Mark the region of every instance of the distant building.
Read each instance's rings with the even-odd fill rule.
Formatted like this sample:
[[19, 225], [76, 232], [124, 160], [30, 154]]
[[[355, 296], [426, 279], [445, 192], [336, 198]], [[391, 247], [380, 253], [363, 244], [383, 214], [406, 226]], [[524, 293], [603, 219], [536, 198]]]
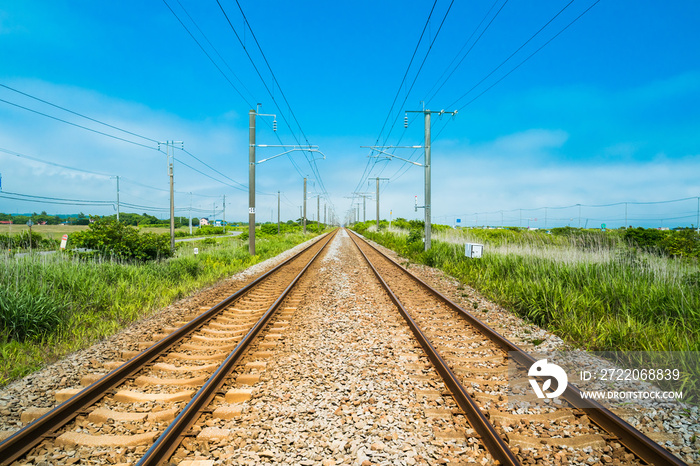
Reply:
[[14, 223], [10, 220], [6, 221], [0, 221], [0, 224], [12, 224]]
[[205, 226], [210, 224], [208, 218], [200, 218], [199, 221], [199, 225], [201, 226]]

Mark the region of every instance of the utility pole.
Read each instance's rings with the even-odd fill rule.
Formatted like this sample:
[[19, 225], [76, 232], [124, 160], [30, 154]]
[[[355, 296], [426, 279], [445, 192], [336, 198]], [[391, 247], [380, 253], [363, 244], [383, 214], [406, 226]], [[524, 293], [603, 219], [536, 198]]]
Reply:
[[363, 222], [366, 222], [366, 198], [371, 197], [371, 193], [367, 192], [354, 192], [353, 194], [357, 196], [359, 196], [363, 198]]
[[225, 197], [227, 196], [223, 195], [223, 229], [224, 235], [226, 232], [226, 222], [225, 207], [226, 206]]
[[189, 233], [191, 237], [192, 235], [192, 192], [190, 192], [190, 200], [189, 219]]
[[318, 195], [317, 198], [317, 231], [319, 234], [321, 230], [320, 227], [320, 195]]
[[303, 213], [302, 217], [303, 227], [303, 233], [306, 234], [306, 222], [307, 212], [306, 208], [307, 194], [307, 179], [308, 178], [304, 177], [303, 192]]
[[255, 152], [256, 144], [256, 119], [257, 111], [251, 109], [249, 112], [249, 226], [248, 230], [249, 238], [249, 255], [255, 255], [255, 160], [256, 156]]
[[280, 224], [280, 192], [278, 189], [278, 197], [277, 214], [278, 232], [276, 233], [280, 234], [280, 229], [281, 231]]
[[171, 249], [173, 252], [175, 248], [174, 223], [174, 182], [173, 167], [175, 144], [183, 145], [183, 141], [167, 141], [162, 143], [158, 143], [159, 149], [161, 144], [166, 144], [166, 152], [168, 167], [170, 190], [170, 227]]
[[377, 180], [376, 181], [376, 192], [375, 196], [376, 200], [376, 221], [377, 231], [379, 231], [380, 215], [380, 199], [379, 195], [380, 193], [379, 189], [380, 185], [380, 181], [386, 180], [387, 181], [390, 179], [386, 178], [380, 178], [378, 177], [373, 179]]
[[[424, 167], [425, 169], [425, 193], [424, 197], [425, 203], [423, 207], [425, 210], [425, 251], [429, 250], [431, 246], [431, 114], [434, 113], [441, 115], [448, 113], [454, 116], [458, 111], [448, 112], [443, 110], [439, 111], [432, 111], [425, 109], [418, 111], [407, 111], [406, 113], [424, 113], [425, 139], [424, 145], [425, 157]], [[408, 120], [406, 115], [404, 126], [407, 128]]]
[[379, 186], [380, 180], [377, 176], [376, 183], [376, 220], [377, 232], [379, 232], [380, 222], [380, 193]]
[[120, 195], [119, 180], [120, 178], [117, 174], [116, 178], [117, 198], [117, 222], [121, 221], [120, 220]]
[[[170, 200], [170, 229], [171, 247], [171, 251], [175, 250], [174, 233], [174, 184], [173, 165], [173, 161], [169, 160], [168, 166], [169, 174]], [[173, 156], [174, 159], [174, 153]]]

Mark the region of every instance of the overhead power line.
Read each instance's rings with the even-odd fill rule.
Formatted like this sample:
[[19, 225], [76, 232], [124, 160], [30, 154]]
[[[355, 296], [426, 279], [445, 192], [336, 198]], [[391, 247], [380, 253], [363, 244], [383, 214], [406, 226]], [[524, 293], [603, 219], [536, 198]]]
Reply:
[[153, 150], [158, 151], [157, 147], [150, 146], [130, 140], [93, 129], [50, 115], [3, 99], [0, 99], [0, 101], [7, 104], [54, 120], [76, 127], [98, 134], [114, 139]]
[[[486, 26], [481, 32], [474, 42], [464, 54], [458, 63], [431, 96], [425, 99], [426, 102], [430, 102], [437, 94], [461, 65], [490, 27], [509, 1], [505, 0], [504, 2]], [[439, 83], [457, 58], [468, 44], [471, 39], [476, 33], [486, 19], [499, 0], [496, 0], [492, 6], [472, 33], [450, 64], [446, 69], [433, 87]]]
[[[142, 139], [158, 143], [155, 139], [147, 137], [101, 121], [61, 106], [52, 103], [48, 101], [2, 84], [0, 86], [45, 104], [59, 109], [88, 120]], [[116, 136], [81, 125], [8, 101], [0, 99], [0, 101], [25, 110], [89, 131], [108, 137], [143, 147], [161, 152], [158, 148], [149, 146], [130, 140]], [[235, 189], [243, 190], [247, 189], [247, 186], [229, 177], [205, 162], [190, 152], [183, 149], [185, 153], [219, 175], [238, 185], [238, 186], [231, 185], [215, 178], [181, 161], [183, 165], [215, 181]], [[31, 157], [5, 150], [5, 152], [31, 159]], [[64, 168], [91, 173], [85, 170], [76, 169], [72, 167], [62, 166]], [[59, 166], [62, 165], [39, 160], [35, 158], [34, 160]], [[108, 175], [101, 174], [105, 176], [112, 176]]]
[[[275, 97], [268, 84], [263, 77], [261, 72], [228, 15], [219, 0], [216, 1], [230, 28], [244, 51], [270, 98], [277, 109], [282, 120], [291, 133], [298, 145], [302, 145], [285, 114]], [[290, 113], [308, 147], [310, 144], [277, 78], [269, 63], [241, 6], [237, 0], [237, 4], [247, 28], [250, 32], [263, 59], [272, 77], [274, 83], [277, 87]], [[324, 195], [324, 196], [331, 205], [332, 203], [324, 184], [313, 154], [303, 152], [307, 162]], [[298, 169], [299, 175], [304, 176]], [[282, 142], [276, 132], [278, 140]]]
[[[457, 111], [461, 111], [466, 107], [470, 105], [505, 79], [565, 31], [587, 13], [596, 5], [601, 1], [597, 0], [587, 8], [542, 45], [493, 83], [469, 101], [460, 107]], [[459, 98], [449, 106], [453, 106], [472, 92], [489, 77], [500, 68], [537, 35], [569, 6], [571, 2], [565, 6], [551, 19], [541, 28], [535, 33], [522, 45], [499, 65], [490, 72], [486, 76]], [[437, 140], [447, 126], [447, 121], [440, 130], [435, 135], [434, 140]]]
[[2, 87], [32, 99], [53, 107], [91, 121], [108, 127], [133, 136], [156, 143], [159, 142], [153, 139], [124, 129], [116, 126], [82, 114], [58, 105], [48, 101], [13, 88], [4, 84], [0, 84], [0, 87]]
[[423, 29], [421, 33], [410, 60], [393, 100], [391, 105], [375, 143], [375, 145], [379, 145], [379, 141], [388, 121], [390, 118], [398, 98], [405, 82], [414, 59], [430, 22], [431, 18], [438, 1], [439, 0], [435, 0], [429, 14]]
[[[167, 2], [166, 0], [163, 0], [163, 2], [176, 19], [198, 46], [224, 78], [238, 94], [251, 108], [253, 105], [232, 82], [226, 74], [188, 28]], [[235, 79], [239, 81], [244, 89], [250, 93], [241, 80], [240, 80], [210, 41], [184, 7], [179, 0], [176, 0], [187, 16], [217, 55], [222, 62], [223, 62]]]
[[[559, 11], [537, 31], [496, 67], [464, 94], [452, 103], [450, 107], [455, 105], [491, 76], [506, 63], [527, 45], [568, 8], [575, 0], [572, 0]], [[491, 87], [493, 87], [523, 64], [553, 40], [581, 17], [595, 5], [599, 0], [597, 1], [566, 26], [534, 52], [495, 83]], [[490, 88], [483, 92], [487, 92]], [[464, 108], [467, 104], [461, 108]]]

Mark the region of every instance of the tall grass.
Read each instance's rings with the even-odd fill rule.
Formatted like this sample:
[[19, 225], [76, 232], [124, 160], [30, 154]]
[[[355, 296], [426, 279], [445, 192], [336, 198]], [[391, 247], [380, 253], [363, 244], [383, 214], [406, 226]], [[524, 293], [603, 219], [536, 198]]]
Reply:
[[592, 350], [700, 351], [700, 269], [695, 261], [677, 260], [639, 252], [618, 241], [593, 237], [568, 239], [544, 234], [532, 235], [532, 240], [504, 230], [504, 235], [488, 247], [482, 259], [475, 260], [464, 257], [463, 245], [465, 237], [463, 232], [437, 234], [430, 251], [422, 252], [422, 244], [412, 245], [407, 242], [408, 236], [384, 232], [364, 232], [366, 236], [396, 251], [414, 261], [439, 268], [469, 284], [493, 300], [584, 348]]
[[307, 240], [314, 235], [291, 234], [276, 238], [257, 239], [255, 256], [250, 256], [243, 241], [232, 239], [209, 240], [197, 243], [199, 254], [194, 256], [191, 243], [181, 247], [174, 258], [165, 261], [134, 264], [116, 260], [95, 258], [87, 260], [62, 254], [22, 257], [0, 256], [0, 385], [31, 372], [44, 364], [71, 352], [87, 346], [118, 331], [130, 323], [204, 287]]

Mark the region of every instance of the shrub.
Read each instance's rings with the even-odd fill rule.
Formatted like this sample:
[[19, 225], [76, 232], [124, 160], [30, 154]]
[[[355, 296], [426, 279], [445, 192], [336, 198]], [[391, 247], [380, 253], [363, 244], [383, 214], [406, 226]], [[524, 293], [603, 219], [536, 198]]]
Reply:
[[277, 228], [277, 224], [262, 224], [260, 228], [260, 232], [267, 235], [275, 235], [278, 233]]
[[203, 225], [205, 226], [201, 226], [199, 230], [199, 234], [206, 235], [220, 235], [224, 233], [224, 228], [222, 227], [218, 227], [210, 225]]
[[169, 235], [150, 233], [141, 233], [135, 228], [108, 218], [99, 220], [91, 224], [88, 230], [74, 233], [71, 237], [71, 246], [98, 250], [103, 254], [131, 260], [151, 260], [159, 258], [169, 257], [173, 254], [170, 248]]

